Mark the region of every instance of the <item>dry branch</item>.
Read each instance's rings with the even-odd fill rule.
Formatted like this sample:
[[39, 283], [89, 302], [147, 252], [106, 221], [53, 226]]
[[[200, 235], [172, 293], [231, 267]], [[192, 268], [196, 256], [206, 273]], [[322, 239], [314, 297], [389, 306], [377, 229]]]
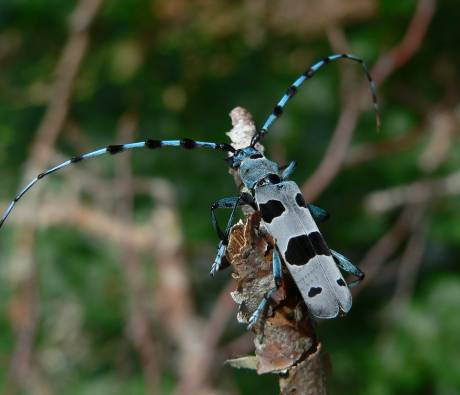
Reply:
[[[320, 344], [317, 339], [303, 300], [288, 272], [284, 270], [282, 285], [272, 298], [276, 305], [271, 307], [267, 313], [266, 320], [262, 320], [253, 327], [254, 340], [256, 359], [243, 358], [229, 361], [233, 366], [240, 367], [243, 362], [244, 367], [254, 367], [259, 374], [270, 373], [280, 373], [280, 382], [281, 394], [326, 394], [325, 386], [326, 368], [323, 361]], [[243, 224], [238, 224], [232, 228], [227, 256], [234, 271], [234, 277], [237, 281], [237, 288], [231, 295], [238, 305], [238, 322], [247, 324], [250, 316], [255, 311], [265, 292], [273, 286], [271, 244], [259, 230], [260, 217], [257, 212], [246, 218]]]
[[[253, 327], [255, 351], [255, 357], [245, 357], [228, 361], [233, 367], [255, 368], [259, 374], [270, 373], [280, 374], [280, 384], [281, 394], [326, 394], [325, 382], [326, 370], [321, 351], [321, 347], [316, 337], [313, 324], [309, 317], [305, 304], [289, 273], [284, 268], [282, 285], [272, 296], [272, 303], [267, 312], [266, 319], [262, 319]], [[230, 263], [234, 272], [233, 276], [237, 282], [236, 289], [231, 296], [238, 305], [238, 322], [247, 324], [251, 315], [256, 309], [266, 292], [274, 286], [272, 271], [272, 253], [274, 244], [272, 239], [260, 226], [260, 215], [247, 210], [244, 223], [239, 223], [232, 228], [226, 256]], [[254, 128], [252, 118], [246, 110], [238, 108], [230, 112], [234, 128], [229, 134], [234, 146], [242, 147], [249, 144]]]

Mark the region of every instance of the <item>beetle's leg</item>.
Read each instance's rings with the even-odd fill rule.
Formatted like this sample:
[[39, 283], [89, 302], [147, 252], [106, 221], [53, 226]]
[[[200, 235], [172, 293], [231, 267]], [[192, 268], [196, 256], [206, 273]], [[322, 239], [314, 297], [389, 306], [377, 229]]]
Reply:
[[251, 315], [247, 329], [250, 331], [262, 315], [266, 310], [269, 301], [274, 292], [280, 287], [282, 278], [282, 269], [281, 258], [277, 249], [276, 246], [273, 250], [272, 267], [275, 286], [266, 292], [262, 300], [252, 315]]
[[312, 216], [317, 223], [321, 223], [325, 221], [330, 217], [329, 213], [325, 210], [319, 207], [312, 204], [307, 204], [307, 206]]
[[[243, 193], [237, 197], [228, 197], [220, 199], [211, 205], [211, 217], [213, 226], [220, 239], [218, 247], [218, 251], [210, 272], [212, 276], [218, 271], [224, 269], [229, 266], [229, 262], [225, 258], [225, 253], [228, 242], [229, 233], [231, 229], [236, 212], [236, 208], [246, 204], [253, 205], [254, 203], [252, 196], [248, 193]], [[215, 211], [215, 210], [222, 208], [233, 208], [225, 230], [223, 232], [218, 223]]]
[[228, 208], [233, 209], [232, 214], [233, 215], [236, 208], [239, 204], [240, 198], [241, 197], [238, 196], [234, 197], [228, 197], [222, 198], [218, 200], [211, 205], [211, 216], [212, 224], [218, 236], [221, 241], [225, 239], [225, 235], [227, 231], [227, 228], [225, 232], [219, 226], [215, 212], [217, 209]]
[[336, 251], [332, 250], [331, 251], [334, 260], [340, 269], [344, 270], [345, 272], [350, 273], [359, 278], [347, 284], [350, 289], [358, 284], [364, 279], [365, 275], [362, 271], [347, 258], [341, 254]]
[[286, 167], [282, 168], [281, 178], [284, 180], [288, 179], [295, 169], [296, 165], [296, 163], [295, 161], [291, 161]]
[[295, 197], [296, 202], [300, 206], [308, 209], [311, 215], [316, 222], [319, 223], [323, 222], [329, 218], [329, 213], [325, 210], [319, 207], [309, 203], [307, 204], [304, 198], [301, 193], [298, 193]]

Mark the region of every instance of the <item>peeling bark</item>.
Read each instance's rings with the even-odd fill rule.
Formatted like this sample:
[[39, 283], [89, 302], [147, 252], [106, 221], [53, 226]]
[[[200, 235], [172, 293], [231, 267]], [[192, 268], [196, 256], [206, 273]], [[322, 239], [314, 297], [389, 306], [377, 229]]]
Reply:
[[[255, 351], [255, 358], [245, 357], [228, 362], [235, 367], [254, 368], [258, 374], [272, 373], [279, 374], [281, 394], [325, 394], [326, 365], [322, 356], [321, 346], [315, 334], [314, 325], [308, 316], [304, 302], [288, 271], [284, 267], [282, 285], [272, 298], [272, 302], [266, 314], [266, 319], [262, 319], [253, 327]], [[257, 212], [247, 216], [243, 223], [239, 223], [232, 228], [227, 254], [228, 259], [234, 271], [233, 276], [237, 283], [236, 290], [231, 294], [238, 306], [238, 322], [247, 324], [250, 317], [262, 299], [265, 292], [273, 286], [272, 263], [273, 240], [260, 228], [260, 217]]]
[[[283, 266], [282, 284], [272, 296], [270, 304], [265, 314], [251, 330], [254, 334], [255, 356], [247, 356], [227, 361], [232, 367], [254, 369], [259, 374], [273, 373], [279, 375], [281, 395], [326, 394], [325, 374], [329, 370], [314, 329], [314, 323], [310, 318], [304, 301], [288, 270]], [[233, 276], [236, 281], [236, 289], [230, 294], [238, 306], [237, 318], [240, 323], [248, 324], [249, 319], [258, 306], [267, 291], [275, 286], [272, 271], [272, 257], [274, 241], [265, 229], [260, 226], [260, 214], [249, 207], [243, 206], [245, 219], [232, 227], [225, 257], [233, 268]], [[230, 112], [233, 128], [228, 134], [235, 148], [243, 148], [249, 145], [256, 130], [251, 114], [244, 108], [238, 107]], [[235, 170], [229, 170], [235, 179], [236, 184], [241, 188], [241, 183]], [[259, 144], [255, 147], [263, 152], [264, 147]]]

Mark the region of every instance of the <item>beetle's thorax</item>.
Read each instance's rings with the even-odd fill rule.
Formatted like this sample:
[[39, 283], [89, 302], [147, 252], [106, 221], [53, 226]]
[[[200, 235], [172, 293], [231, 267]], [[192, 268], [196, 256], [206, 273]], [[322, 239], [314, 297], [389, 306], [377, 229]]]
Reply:
[[257, 186], [267, 182], [279, 182], [280, 178], [279, 172], [280, 172], [278, 164], [268, 159], [258, 151], [252, 153], [241, 158], [240, 164], [238, 168], [238, 174], [245, 187], [251, 190]]

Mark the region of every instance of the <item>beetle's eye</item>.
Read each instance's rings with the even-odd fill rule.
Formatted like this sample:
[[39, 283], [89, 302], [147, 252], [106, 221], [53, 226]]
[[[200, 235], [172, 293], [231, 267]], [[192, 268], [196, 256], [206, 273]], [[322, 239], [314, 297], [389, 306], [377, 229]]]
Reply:
[[250, 157], [248, 158], [253, 159], [258, 159], [263, 157], [263, 155], [259, 153], [254, 154], [250, 155]]

